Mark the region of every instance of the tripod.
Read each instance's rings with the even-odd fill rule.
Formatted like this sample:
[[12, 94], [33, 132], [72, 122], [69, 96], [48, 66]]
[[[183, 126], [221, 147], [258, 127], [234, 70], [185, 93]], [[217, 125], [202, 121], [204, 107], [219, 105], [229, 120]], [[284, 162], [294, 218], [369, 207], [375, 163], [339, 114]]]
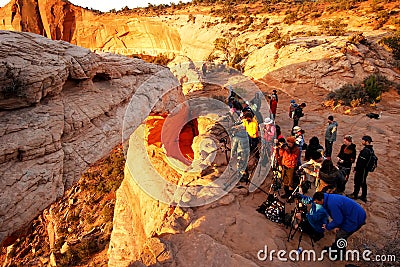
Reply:
[[[301, 227], [301, 223], [305, 218], [305, 216], [307, 212], [307, 206], [301, 202], [301, 201], [296, 198], [296, 205], [294, 211], [293, 209], [293, 214], [291, 220], [291, 225], [287, 241], [293, 240], [294, 237], [298, 230], [299, 232], [300, 230], [300, 235], [299, 237], [297, 249], [299, 249], [301, 243], [304, 230], [302, 226]], [[295, 227], [297, 219], [295, 215], [300, 214], [301, 218], [298, 223], [296, 229]], [[314, 241], [311, 235], [310, 235], [312, 247], [314, 247]]]
[[[300, 191], [302, 194], [306, 193], [311, 186], [310, 187], [310, 182], [308, 182], [305, 174], [303, 170], [299, 169], [298, 171], [297, 169], [297, 174], [299, 177], [299, 182], [295, 189], [293, 191], [289, 198], [287, 200], [288, 204], [289, 203], [293, 202], [293, 198], [296, 193]], [[301, 188], [301, 192], [300, 190]]]

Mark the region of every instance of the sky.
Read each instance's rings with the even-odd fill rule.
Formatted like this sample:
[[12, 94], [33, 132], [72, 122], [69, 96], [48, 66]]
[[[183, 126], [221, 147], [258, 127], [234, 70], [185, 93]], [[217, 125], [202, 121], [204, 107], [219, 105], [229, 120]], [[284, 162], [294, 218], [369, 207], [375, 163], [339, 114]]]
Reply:
[[[110, 10], [114, 8], [114, 9], [119, 10], [127, 5], [129, 8], [142, 7], [147, 7], [149, 2], [154, 5], [165, 4], [170, 4], [171, 2], [178, 3], [180, 0], [146, 0], [142, 1], [136, 0], [104, 0], [100, 1], [96, 0], [68, 0], [72, 3], [79, 6], [91, 8], [105, 12]], [[7, 4], [11, 0], [0, 0], [0, 8]], [[183, 3], [190, 2], [190, 0], [182, 0]]]

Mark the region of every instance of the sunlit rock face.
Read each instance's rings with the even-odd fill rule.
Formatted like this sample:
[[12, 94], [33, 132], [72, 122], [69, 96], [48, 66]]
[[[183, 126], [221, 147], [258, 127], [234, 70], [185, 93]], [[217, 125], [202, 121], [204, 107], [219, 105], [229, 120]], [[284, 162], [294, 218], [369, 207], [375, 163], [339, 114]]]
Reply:
[[39, 212], [63, 195], [64, 191], [80, 178], [81, 174], [88, 166], [109, 153], [113, 147], [124, 140], [149, 114], [167, 114], [184, 99], [176, 79], [167, 68], [113, 54], [94, 54], [90, 50], [78, 47], [62, 41], [54, 41], [32, 33], [0, 31], [0, 61], [4, 63], [0, 65], [0, 173], [2, 178], [0, 182], [0, 241], [36, 217]]
[[73, 5], [69, 2], [58, 0], [13, 0], [4, 7], [0, 9], [0, 29], [31, 32], [43, 35], [54, 40], [62, 40], [96, 51], [112, 52], [125, 55], [140, 54], [148, 54], [155, 55], [168, 52], [178, 54], [181, 49], [181, 38], [177, 30], [163, 22], [159, 20], [150, 18], [131, 18], [128, 16], [112, 14], [99, 15], [95, 13]]

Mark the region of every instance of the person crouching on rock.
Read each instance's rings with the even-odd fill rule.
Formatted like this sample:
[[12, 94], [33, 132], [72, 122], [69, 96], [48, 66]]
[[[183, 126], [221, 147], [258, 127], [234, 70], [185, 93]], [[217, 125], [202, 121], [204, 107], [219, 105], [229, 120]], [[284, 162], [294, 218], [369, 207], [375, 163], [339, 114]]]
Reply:
[[328, 231], [334, 231], [336, 234], [335, 240], [331, 246], [323, 249], [328, 251], [328, 255], [332, 256], [331, 260], [344, 260], [346, 253], [346, 248], [347, 240], [350, 236], [361, 228], [366, 222], [366, 212], [358, 203], [348, 197], [336, 194], [329, 194], [321, 192], [316, 192], [313, 197], [314, 203], [322, 205], [326, 209], [332, 220], [321, 228]]

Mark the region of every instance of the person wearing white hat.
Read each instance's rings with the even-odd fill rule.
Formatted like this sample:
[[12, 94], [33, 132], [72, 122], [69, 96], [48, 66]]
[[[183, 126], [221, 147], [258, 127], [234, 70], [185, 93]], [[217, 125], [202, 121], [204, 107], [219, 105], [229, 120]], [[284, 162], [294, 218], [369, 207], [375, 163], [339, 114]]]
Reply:
[[303, 129], [299, 126], [295, 126], [294, 128], [293, 126], [293, 130], [292, 132], [296, 139], [296, 143], [300, 150], [300, 153], [298, 159], [298, 164], [300, 167], [301, 163], [301, 157], [302, 151], [306, 149], [305, 147], [304, 134], [305, 133]]

